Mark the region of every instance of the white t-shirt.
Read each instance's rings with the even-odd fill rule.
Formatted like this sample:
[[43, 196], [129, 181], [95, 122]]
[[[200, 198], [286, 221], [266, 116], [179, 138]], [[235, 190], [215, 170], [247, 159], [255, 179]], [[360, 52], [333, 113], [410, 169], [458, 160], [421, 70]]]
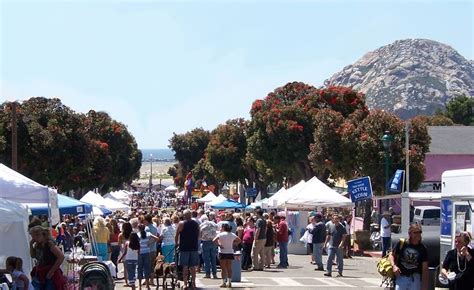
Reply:
[[127, 250], [125, 257], [125, 260], [138, 260], [138, 250], [134, 250], [129, 247], [129, 243], [127, 240], [126, 244]]
[[[388, 221], [384, 216], [381, 220], [381, 224], [380, 228], [381, 232], [380, 231], [381, 237], [391, 237], [391, 230], [390, 225]], [[386, 227], [388, 228], [385, 228]]]
[[228, 254], [234, 254], [233, 243], [233, 242], [237, 237], [234, 233], [228, 232], [220, 232], [215, 238], [219, 238], [219, 242], [220, 246], [219, 249], [219, 253]]

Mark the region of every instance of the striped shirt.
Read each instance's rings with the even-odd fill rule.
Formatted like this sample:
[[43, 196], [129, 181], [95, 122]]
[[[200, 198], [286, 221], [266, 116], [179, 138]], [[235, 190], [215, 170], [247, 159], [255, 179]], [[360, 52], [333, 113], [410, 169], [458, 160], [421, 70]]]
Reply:
[[150, 240], [150, 233], [146, 233], [146, 237], [144, 238], [142, 238], [142, 234], [140, 233], [138, 233], [140, 240], [140, 254], [150, 253], [150, 248], [149, 244]]

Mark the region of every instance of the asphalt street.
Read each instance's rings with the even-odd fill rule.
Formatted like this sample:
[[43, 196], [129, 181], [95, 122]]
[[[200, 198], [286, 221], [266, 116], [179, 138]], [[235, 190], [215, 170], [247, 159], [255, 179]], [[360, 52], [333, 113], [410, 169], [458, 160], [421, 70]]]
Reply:
[[[365, 289], [384, 289], [380, 286], [381, 280], [381, 276], [377, 273], [376, 268], [377, 259], [369, 257], [355, 257], [352, 259], [344, 259], [344, 276], [336, 278], [337, 271], [333, 268], [333, 277], [324, 277], [324, 272], [314, 271], [315, 266], [310, 264], [310, 257], [302, 255], [289, 255], [289, 262], [291, 266], [287, 269], [277, 269], [275, 266], [262, 272], [258, 271], [243, 271], [241, 282], [232, 282], [232, 288], [239, 289], [273, 289], [277, 288], [282, 289], [342, 289], [352, 288]], [[198, 274], [197, 285], [198, 289], [219, 289], [222, 279], [208, 279], [204, 278], [204, 273]], [[116, 284], [116, 289], [131, 289], [123, 286], [123, 280], [119, 280]], [[326, 255], [323, 260], [326, 261]], [[124, 275], [121, 272], [119, 276]], [[219, 278], [221, 273], [218, 273]]]

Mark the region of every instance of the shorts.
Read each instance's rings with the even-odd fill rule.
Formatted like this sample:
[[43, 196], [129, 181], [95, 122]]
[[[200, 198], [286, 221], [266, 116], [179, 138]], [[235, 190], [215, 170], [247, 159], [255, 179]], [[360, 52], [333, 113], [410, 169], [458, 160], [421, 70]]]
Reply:
[[179, 253], [179, 259], [178, 264], [179, 266], [190, 267], [194, 267], [199, 265], [200, 261], [200, 259], [198, 251], [184, 251]]
[[234, 260], [234, 254], [223, 253], [219, 253], [219, 259], [222, 260]]

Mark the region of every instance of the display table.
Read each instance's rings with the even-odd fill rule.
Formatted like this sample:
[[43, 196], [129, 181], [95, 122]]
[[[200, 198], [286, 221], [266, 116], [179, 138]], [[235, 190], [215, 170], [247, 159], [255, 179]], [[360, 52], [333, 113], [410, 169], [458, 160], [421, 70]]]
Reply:
[[95, 262], [99, 260], [98, 259], [97, 256], [85, 256], [79, 261], [79, 265], [82, 266], [87, 263], [91, 262]]

